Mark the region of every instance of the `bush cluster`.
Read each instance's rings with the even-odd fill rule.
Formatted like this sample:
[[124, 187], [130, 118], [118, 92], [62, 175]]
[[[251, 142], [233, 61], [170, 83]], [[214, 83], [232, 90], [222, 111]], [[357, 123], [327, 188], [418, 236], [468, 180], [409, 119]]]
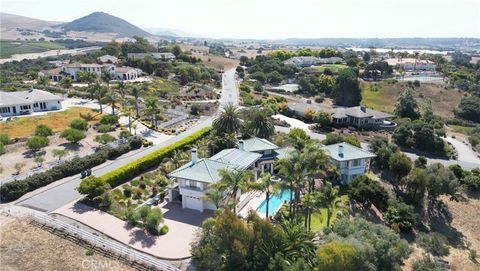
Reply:
[[[121, 145], [115, 148], [109, 147], [99, 147], [95, 153], [84, 157], [78, 157], [50, 169], [44, 172], [34, 174], [24, 179], [11, 182], [5, 184], [0, 187], [0, 193], [2, 200], [7, 201], [15, 200], [27, 193], [49, 184], [60, 179], [79, 173], [84, 170], [94, 167], [103, 163], [108, 159], [113, 159], [133, 149], [131, 143], [126, 145]], [[142, 140], [135, 137], [129, 140], [130, 142]]]
[[[102, 176], [101, 178], [105, 181], [110, 184], [111, 188], [119, 185], [131, 178], [152, 167], [157, 166], [163, 161], [163, 159], [171, 155], [174, 150], [183, 148], [190, 144], [207, 135], [208, 135], [212, 128], [210, 127], [206, 127], [198, 131], [185, 138], [174, 143], [168, 146], [151, 153], [141, 158], [131, 162], [125, 165]], [[141, 139], [139, 143], [141, 147]]]

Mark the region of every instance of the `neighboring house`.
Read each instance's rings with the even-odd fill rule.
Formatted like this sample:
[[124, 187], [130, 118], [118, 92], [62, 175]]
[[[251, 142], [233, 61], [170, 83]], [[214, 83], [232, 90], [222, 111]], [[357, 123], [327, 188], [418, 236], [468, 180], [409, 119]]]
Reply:
[[429, 60], [421, 60], [413, 58], [391, 58], [386, 60], [386, 61], [390, 66], [399, 67], [403, 68], [406, 71], [435, 71], [436, 67], [435, 63]]
[[[221, 181], [219, 170], [224, 169], [228, 170], [239, 169], [251, 170], [255, 176], [252, 181], [256, 181], [260, 176], [262, 172], [268, 172], [273, 173], [273, 164], [278, 154], [274, 151], [280, 148], [266, 139], [253, 138], [239, 141], [238, 148], [225, 149], [209, 158], [198, 159], [197, 153], [196, 149], [192, 149], [191, 161], [167, 175], [175, 180], [175, 185], [169, 189], [169, 200], [172, 201], [180, 196], [182, 201], [182, 207], [202, 211], [206, 209], [215, 210], [215, 206], [205, 198], [209, 188], [209, 185]], [[237, 196], [240, 196], [240, 190]]]
[[107, 63], [116, 64], [118, 62], [118, 58], [114, 56], [108, 55], [105, 55], [98, 57], [97, 60], [102, 63]]
[[151, 53], [128, 53], [127, 58], [131, 60], [134, 60], [143, 59], [148, 56], [156, 60], [163, 61], [168, 61], [176, 59], [175, 55], [172, 53], [167, 52], [165, 53], [155, 53], [149, 52]]
[[347, 184], [356, 176], [365, 174], [369, 170], [371, 159], [375, 157], [375, 155], [369, 152], [345, 142], [329, 145], [321, 147], [327, 152], [331, 160], [333, 165], [336, 166], [340, 176], [340, 180], [342, 184]]
[[114, 74], [113, 79], [116, 80], [132, 80], [136, 79], [141, 76], [142, 71], [138, 69], [126, 66], [121, 66], [123, 67], [116, 67], [114, 71]]
[[27, 91], [7, 92], [0, 91], [0, 116], [4, 117], [8, 116], [23, 115], [30, 114], [34, 112], [58, 110], [62, 108], [61, 102], [63, 98], [46, 91], [35, 89], [31, 89]]
[[342, 63], [344, 62], [342, 58], [338, 57], [323, 58], [308, 56], [301, 56], [297, 57], [293, 57], [285, 61], [284, 62], [285, 65], [294, 65], [299, 68], [303, 68], [312, 66], [316, 66], [328, 64], [335, 64]]
[[377, 129], [384, 125], [388, 126], [393, 124], [390, 122], [386, 122], [386, 119], [393, 117], [393, 115], [386, 113], [370, 109], [364, 106], [357, 106], [355, 107], [339, 108], [335, 108], [331, 110], [334, 125], [347, 126], [353, 126], [359, 128], [370, 128]]
[[39, 76], [47, 77], [54, 82], [60, 82], [63, 78], [68, 77], [75, 81], [78, 81], [78, 72], [87, 72], [96, 74], [99, 78], [103, 72], [108, 72], [112, 75], [112, 79], [117, 80], [130, 80], [138, 78], [142, 74], [141, 70], [134, 68], [125, 66], [117, 67], [112, 64], [86, 64], [74, 63], [72, 64], [67, 64], [57, 68], [49, 70], [39, 72]]

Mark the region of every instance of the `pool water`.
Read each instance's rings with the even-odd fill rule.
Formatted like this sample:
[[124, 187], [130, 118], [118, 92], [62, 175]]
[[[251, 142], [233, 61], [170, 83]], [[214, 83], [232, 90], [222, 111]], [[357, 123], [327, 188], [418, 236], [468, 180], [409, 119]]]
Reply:
[[[289, 202], [290, 198], [290, 192], [289, 190], [285, 190], [281, 192], [281, 194], [274, 196], [270, 195], [268, 215], [273, 216], [280, 208], [283, 204], [285, 202]], [[256, 210], [257, 212], [265, 214], [266, 212], [266, 200], [263, 200], [263, 201]]]

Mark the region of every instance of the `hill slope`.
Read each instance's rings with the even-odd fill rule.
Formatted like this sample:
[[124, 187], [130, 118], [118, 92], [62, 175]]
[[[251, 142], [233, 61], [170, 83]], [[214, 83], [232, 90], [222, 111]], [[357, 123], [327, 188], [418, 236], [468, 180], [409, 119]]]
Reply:
[[145, 37], [147, 36], [151, 36], [151, 34], [128, 22], [122, 19], [108, 14], [103, 12], [95, 12], [91, 14], [62, 25], [62, 29], [65, 31], [90, 32], [97, 33], [116, 33], [120, 37], [131, 37], [136, 35]]

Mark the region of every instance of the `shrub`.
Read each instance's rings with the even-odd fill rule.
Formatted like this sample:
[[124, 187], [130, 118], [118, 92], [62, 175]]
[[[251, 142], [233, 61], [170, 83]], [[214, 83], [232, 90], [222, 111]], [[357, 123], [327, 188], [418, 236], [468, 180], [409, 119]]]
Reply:
[[70, 127], [74, 129], [86, 131], [88, 128], [88, 124], [85, 120], [81, 119], [75, 119], [71, 121], [70, 126]]
[[27, 141], [27, 145], [29, 149], [33, 151], [37, 151], [49, 145], [49, 139], [45, 137], [41, 136], [32, 136], [34, 137], [30, 137]]
[[132, 189], [129, 187], [125, 188], [124, 187], [123, 193], [125, 197], [130, 198], [132, 194]]
[[82, 180], [77, 190], [80, 194], [86, 195], [88, 199], [92, 200], [97, 197], [102, 195], [106, 192], [111, 188], [110, 185], [101, 179], [93, 176], [91, 176]]
[[141, 147], [142, 145], [142, 138], [138, 136], [134, 136], [133, 138], [130, 138], [129, 142], [131, 150], [132, 149], [137, 149]]
[[63, 131], [60, 136], [61, 138], [65, 138], [68, 141], [72, 143], [78, 143], [78, 142], [86, 137], [85, 133], [83, 131], [71, 128], [68, 128]]
[[8, 135], [6, 134], [0, 134], [0, 143], [4, 145], [6, 145], [9, 143], [9, 139], [10, 140]]
[[35, 134], [37, 136], [42, 136], [44, 137], [51, 136], [53, 133], [52, 129], [47, 126], [48, 125], [41, 124], [36, 127]]
[[140, 188], [142, 189], [146, 189], [146, 185], [145, 182], [141, 182], [139, 185]]
[[169, 229], [167, 225], [163, 225], [160, 230], [160, 235], [164, 235], [168, 233]]
[[375, 205], [378, 209], [382, 211], [386, 211], [388, 206], [389, 195], [387, 190], [377, 181], [370, 179], [367, 175], [362, 175], [354, 178], [348, 185], [348, 192], [350, 199], [354, 200], [360, 204], [365, 208], [370, 208], [371, 204]]
[[[170, 145], [160, 149], [145, 156], [141, 158], [131, 162], [121, 167], [106, 174], [101, 177], [113, 187], [118, 185], [148, 169], [158, 165], [162, 162], [164, 158], [171, 156], [174, 150], [183, 148], [191, 144], [201, 138], [209, 134], [212, 128], [210, 127], [206, 127]], [[139, 141], [141, 147], [141, 138]], [[132, 145], [131, 141], [129, 145]]]
[[0, 155], [6, 153], [6, 148], [3, 143], [0, 142]]
[[115, 137], [109, 134], [101, 134], [103, 135], [98, 135], [95, 137], [95, 141], [100, 143], [102, 144], [106, 144], [115, 141]]
[[410, 205], [406, 204], [402, 202], [395, 202], [389, 206], [386, 213], [385, 212], [384, 218], [387, 223], [391, 228], [395, 229], [398, 227], [399, 231], [407, 232], [411, 230], [414, 225], [416, 221], [416, 215], [414, 211], [414, 207]]
[[107, 114], [109, 115], [103, 115], [100, 120], [100, 123], [106, 125], [114, 125], [118, 124], [119, 117], [115, 115]]
[[88, 256], [93, 256], [95, 252], [96, 251], [92, 248], [87, 248], [85, 252], [85, 255]]
[[106, 133], [114, 130], [112, 126], [107, 124], [103, 124], [99, 125], [97, 129], [98, 131], [98, 132], [102, 133]]
[[417, 238], [417, 243], [422, 247], [428, 252], [435, 256], [445, 256], [449, 254], [449, 248], [447, 244], [447, 239], [442, 234], [434, 232], [430, 232], [432, 233], [420, 233]]
[[451, 270], [447, 262], [441, 261], [438, 259], [433, 259], [429, 256], [428, 255], [424, 255], [424, 257], [420, 259], [414, 261], [412, 265], [412, 271], [446, 271]]
[[131, 185], [137, 187], [135, 186], [139, 186], [140, 182], [139, 180], [133, 180], [132, 182], [131, 180]]

